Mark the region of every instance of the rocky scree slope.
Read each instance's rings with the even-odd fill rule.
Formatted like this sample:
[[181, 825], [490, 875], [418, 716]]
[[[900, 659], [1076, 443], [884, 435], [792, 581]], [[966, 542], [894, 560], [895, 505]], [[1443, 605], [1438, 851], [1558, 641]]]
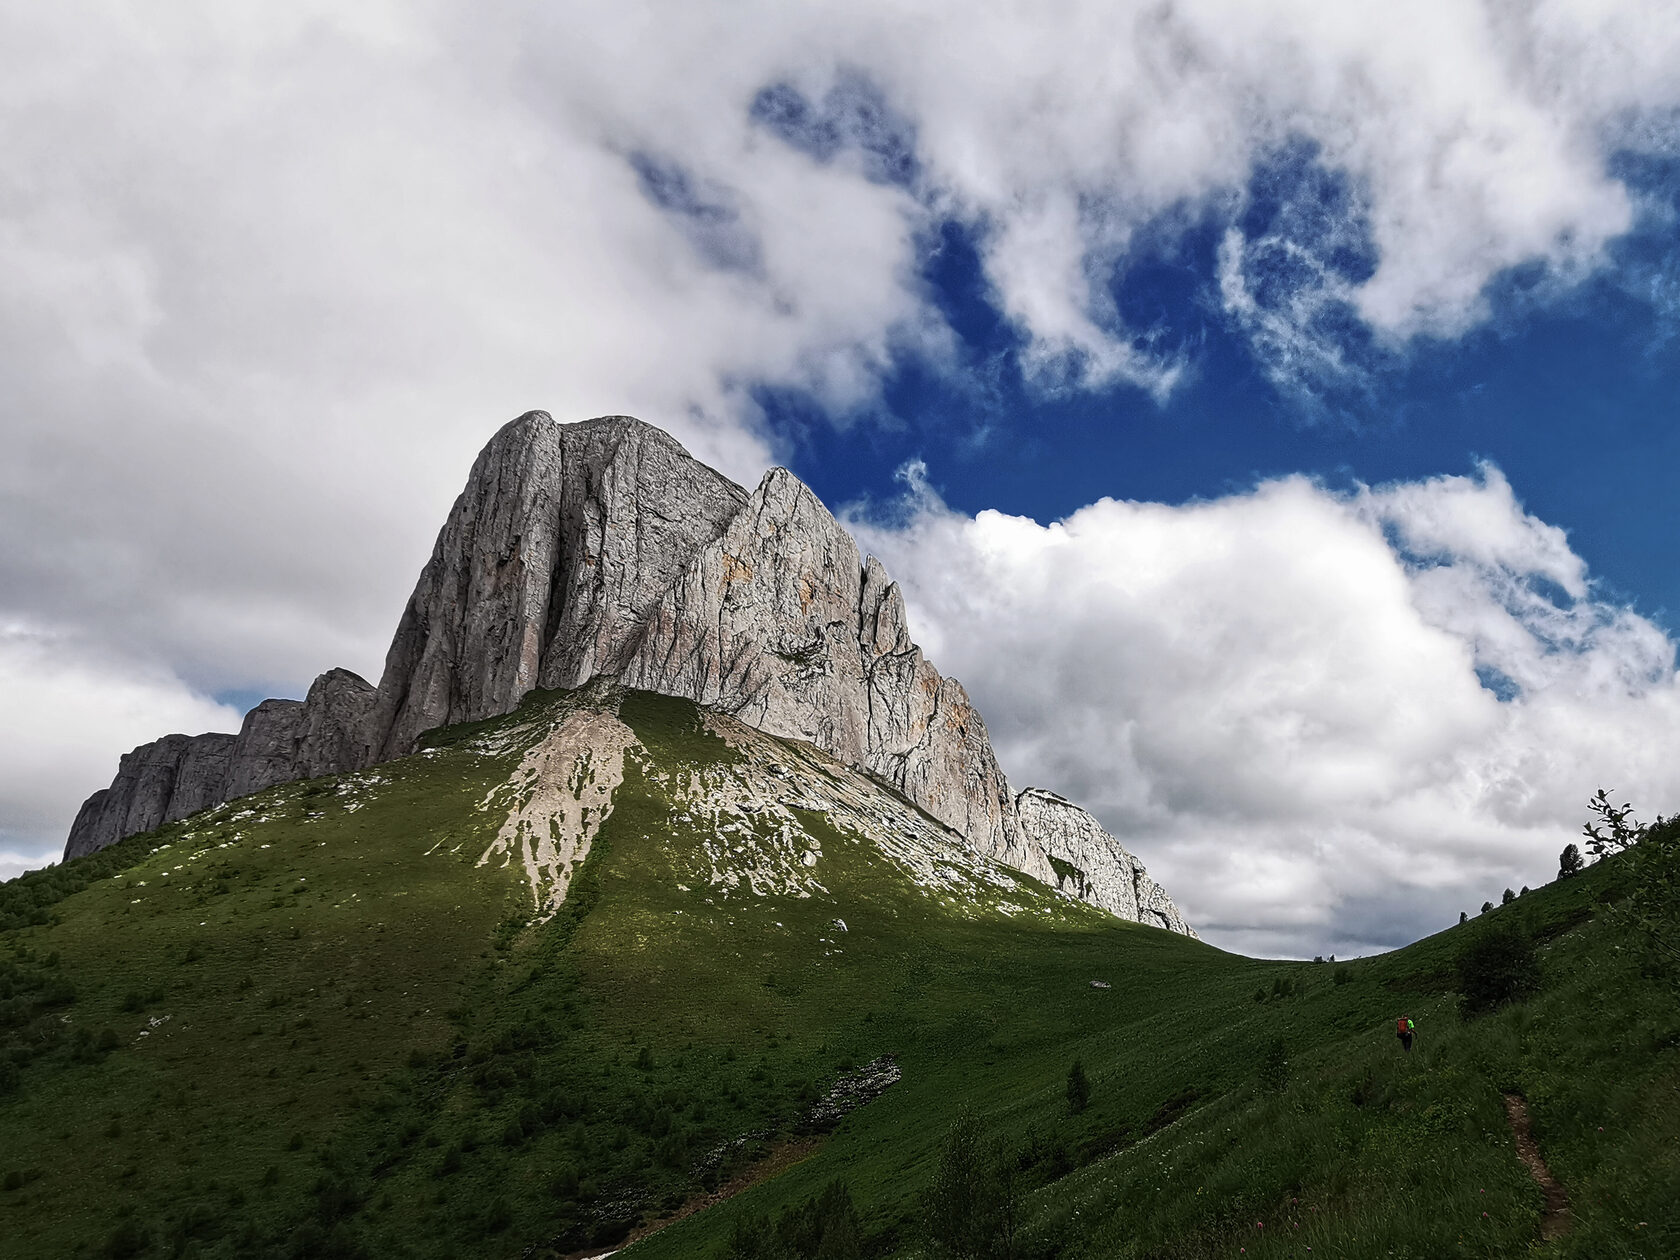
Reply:
[[865, 848], [885, 859], [921, 894], [948, 901], [953, 911], [1060, 918], [1073, 908], [1024, 879], [1005, 863], [969, 848], [962, 836], [868, 774], [813, 748], [808, 741], [772, 736], [736, 718], [707, 707], [683, 712], [721, 756], [664, 757], [641, 740], [621, 707], [638, 693], [600, 679], [580, 690], [535, 696], [494, 731], [467, 743], [467, 752], [521, 756], [508, 781], [491, 789], [479, 806], [486, 813], [507, 815], [476, 865], [523, 871], [539, 922], [553, 916], [615, 807], [629, 767], [633, 767], [642, 792], [658, 799], [670, 813], [662, 846], [677, 875], [677, 890], [718, 903], [766, 897], [833, 901], [834, 845]]
[[957, 680], [943, 677], [910, 638], [901, 591], [804, 484], [783, 468], [771, 469], [751, 494], [692, 457], [663, 431], [626, 416], [559, 425], [545, 412], [531, 412], [503, 426], [479, 455], [402, 615], [377, 688], [344, 669], [322, 674], [302, 701], [268, 700], [250, 711], [239, 734], [169, 735], [126, 754], [111, 785], [88, 798], [71, 829], [67, 859], [217, 804], [295, 779], [355, 770], [408, 754], [429, 729], [511, 712], [533, 688], [574, 689], [595, 678], [696, 701], [772, 735], [800, 739], [888, 784], [963, 839], [970, 848], [1122, 917], [1189, 933], [1177, 908], [1090, 814], [1050, 793], [1013, 793], [993, 753], [982, 718]]

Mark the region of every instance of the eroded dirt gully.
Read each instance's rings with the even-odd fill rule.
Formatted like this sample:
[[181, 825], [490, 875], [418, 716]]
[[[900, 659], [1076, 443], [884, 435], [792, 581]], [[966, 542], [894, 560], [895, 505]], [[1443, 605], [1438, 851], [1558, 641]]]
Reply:
[[1504, 1093], [1503, 1098], [1508, 1120], [1514, 1136], [1518, 1155], [1544, 1193], [1545, 1207], [1541, 1224], [1541, 1239], [1549, 1241], [1562, 1237], [1569, 1230], [1571, 1222], [1567, 1194], [1546, 1165], [1533, 1136], [1526, 1100], [1518, 1093]]

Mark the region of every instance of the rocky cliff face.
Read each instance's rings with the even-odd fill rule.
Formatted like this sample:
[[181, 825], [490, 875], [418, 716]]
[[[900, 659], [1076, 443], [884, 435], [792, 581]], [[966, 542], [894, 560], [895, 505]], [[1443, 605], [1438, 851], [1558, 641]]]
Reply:
[[784, 469], [773, 469], [719, 537], [702, 547], [651, 613], [635, 651], [619, 675], [624, 685], [694, 699], [766, 732], [806, 740], [836, 758], [876, 774], [985, 853], [1049, 881], [1052, 873], [1041, 852], [1021, 839], [1004, 777], [996, 762], [982, 721], [956, 680], [944, 680], [907, 636], [902, 596], [872, 556], [866, 566], [854, 542], [811, 491]]
[[[73, 826], [65, 856], [73, 857], [205, 807], [293, 779], [350, 770], [406, 754], [433, 727], [510, 712], [533, 687], [575, 688], [594, 678], [695, 700], [769, 733], [799, 739], [873, 775], [965, 838], [971, 848], [1123, 916], [1188, 932], [1172, 903], [1091, 816], [1046, 793], [1013, 794], [991, 748], [984, 723], [958, 682], [941, 676], [909, 637], [901, 592], [807, 488], [785, 469], [773, 469], [750, 494], [689, 456], [668, 434], [624, 416], [564, 425], [534, 411], [503, 427], [481, 453], [404, 610], [377, 689], [343, 669], [321, 675], [304, 701], [268, 700], [249, 712], [239, 735], [168, 736], [126, 755], [111, 786], [89, 798]], [[1082, 874], [1064, 878], [1052, 858]]]
[[424, 730], [507, 712], [535, 686], [566, 688], [619, 671], [648, 613], [701, 545], [718, 537], [748, 496], [738, 486], [689, 456], [668, 434], [626, 417], [610, 417], [559, 426], [545, 413], [534, 411], [504, 427], [481, 453], [407, 605], [387, 658], [371, 725], [377, 759], [405, 755]]
[[1052, 882], [1061, 890], [1107, 910], [1121, 918], [1146, 923], [1191, 936], [1195, 935], [1167, 894], [1148, 875], [1142, 863], [1128, 851], [1086, 810], [1045, 789], [1027, 788], [1015, 800], [1022, 829], [1041, 845], [1054, 872]]
[[369, 760], [364, 728], [375, 693], [370, 685], [350, 671], [335, 669], [317, 678], [304, 701], [265, 700], [246, 715], [239, 734], [168, 735], [125, 754], [111, 786], [94, 793], [80, 809], [66, 844], [65, 859], [92, 852], [123, 838], [183, 818], [209, 806], [257, 792], [275, 784], [358, 767]]

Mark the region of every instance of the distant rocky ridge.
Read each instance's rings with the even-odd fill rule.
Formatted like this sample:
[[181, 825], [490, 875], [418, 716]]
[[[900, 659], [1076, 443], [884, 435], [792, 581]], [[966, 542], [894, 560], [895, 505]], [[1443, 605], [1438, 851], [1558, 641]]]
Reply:
[[267, 700], [248, 713], [239, 734], [169, 735], [126, 754], [111, 785], [88, 798], [70, 831], [66, 859], [280, 782], [361, 768], [410, 753], [428, 729], [510, 712], [532, 688], [575, 688], [595, 678], [698, 701], [774, 735], [798, 738], [884, 781], [984, 853], [1122, 917], [1190, 933], [1174, 904], [1088, 812], [1036, 788], [1014, 795], [993, 753], [983, 721], [957, 680], [942, 677], [909, 637], [901, 592], [806, 486], [785, 469], [771, 469], [751, 494], [693, 458], [663, 431], [625, 416], [562, 424], [534, 411], [504, 426], [479, 455], [402, 615], [377, 689], [345, 669], [322, 674], [302, 701]]

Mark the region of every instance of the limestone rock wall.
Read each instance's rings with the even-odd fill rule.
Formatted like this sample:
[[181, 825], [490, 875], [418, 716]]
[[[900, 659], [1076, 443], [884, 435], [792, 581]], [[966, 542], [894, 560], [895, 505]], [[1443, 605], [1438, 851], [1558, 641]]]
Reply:
[[375, 692], [369, 684], [349, 671], [333, 670], [317, 679], [304, 701], [265, 700], [246, 715], [239, 734], [168, 735], [124, 754], [112, 785], [93, 794], [80, 810], [66, 842], [66, 860], [221, 803], [280, 783], [351, 768], [367, 762], [366, 722]]
[[691, 457], [668, 434], [621, 416], [561, 426], [543, 412], [531, 412], [503, 427], [480, 454], [409, 600], [388, 654], [374, 715], [375, 760], [405, 755], [426, 730], [510, 711], [534, 686], [574, 687], [597, 675], [615, 673], [646, 615], [699, 546], [717, 536], [747, 497], [742, 489]]
[[1088, 811], [1045, 789], [1027, 788], [1015, 799], [1022, 832], [1042, 848], [1054, 871], [1052, 881], [1058, 888], [1121, 917], [1194, 937], [1194, 933], [1168, 895], [1148, 875], [1142, 863], [1119, 843]]
[[797, 738], [883, 779], [940, 821], [961, 833], [979, 850], [1046, 880], [1052, 874], [1041, 853], [1020, 842], [1006, 781], [995, 760], [983, 722], [956, 681], [943, 679], [907, 636], [901, 594], [872, 557], [865, 565], [854, 541], [809, 489], [785, 469], [773, 469], [719, 537], [702, 548], [650, 614], [636, 651], [618, 675], [624, 685], [694, 699], [771, 734]]
[[751, 494], [693, 458], [667, 433], [624, 416], [564, 425], [533, 411], [504, 426], [481, 452], [403, 611], [377, 689], [344, 669], [322, 674], [303, 701], [267, 700], [248, 713], [239, 735], [168, 736], [125, 755], [112, 785], [88, 799], [72, 828], [65, 856], [76, 856], [214, 804], [295, 779], [361, 768], [411, 752], [426, 730], [510, 712], [533, 687], [576, 688], [596, 677], [695, 700], [775, 735], [797, 738], [885, 782], [982, 853], [1050, 883], [1060, 882], [1051, 855], [1088, 873], [1078, 895], [1121, 915], [1187, 931], [1175, 907], [1091, 816], [1045, 793], [1013, 794], [990, 745], [984, 722], [957, 680], [943, 677], [910, 638], [901, 592], [806, 486], [785, 469], [772, 469]]
[[125, 753], [111, 785], [94, 793], [82, 806], [72, 826], [65, 853], [67, 859], [93, 852], [130, 835], [150, 830], [226, 799], [222, 791], [236, 737], [230, 734], [183, 735], [174, 733]]

